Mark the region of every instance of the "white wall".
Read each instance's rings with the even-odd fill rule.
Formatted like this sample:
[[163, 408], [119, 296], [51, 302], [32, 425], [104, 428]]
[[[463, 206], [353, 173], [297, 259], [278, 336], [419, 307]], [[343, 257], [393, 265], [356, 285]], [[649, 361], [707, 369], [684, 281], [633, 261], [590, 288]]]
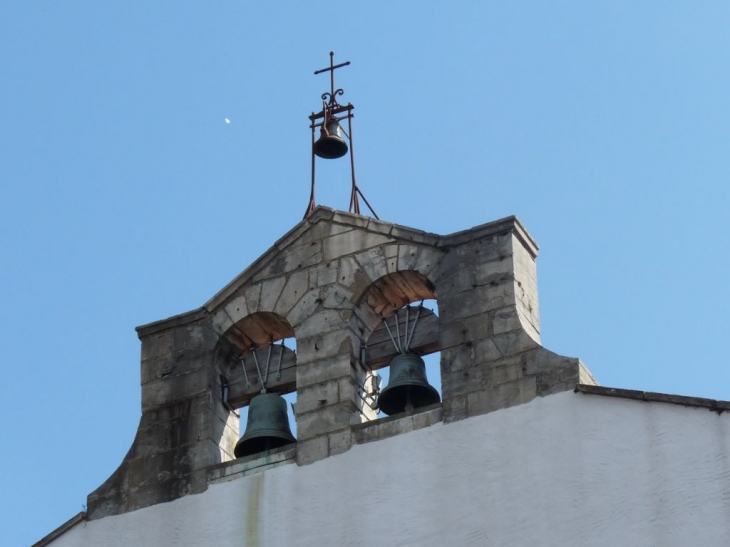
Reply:
[[327, 546], [389, 547], [398, 545], [445, 546], [535, 547], [730, 545], [730, 416], [701, 409], [567, 392], [535, 400], [528, 404], [446, 425], [441, 424], [388, 439], [354, 447], [348, 452], [305, 467], [290, 465], [211, 487], [207, 492], [123, 515], [77, 525], [53, 543], [53, 547], [74, 547]]

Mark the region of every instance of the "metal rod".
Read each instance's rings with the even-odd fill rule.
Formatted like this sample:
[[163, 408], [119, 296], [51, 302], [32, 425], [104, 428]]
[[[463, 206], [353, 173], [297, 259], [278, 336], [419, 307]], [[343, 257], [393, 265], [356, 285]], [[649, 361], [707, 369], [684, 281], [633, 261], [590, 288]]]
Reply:
[[411, 332], [410, 336], [407, 341], [407, 350], [410, 349], [410, 344], [411, 346], [412, 341], [420, 315], [421, 311], [423, 307], [422, 303], [420, 304], [418, 308], [416, 315]]
[[267, 359], [266, 367], [265, 380], [267, 383], [269, 373], [271, 357], [272, 352], [273, 340], [269, 345]]
[[357, 192], [358, 192], [373, 215], [376, 219], [380, 220], [378, 215], [375, 212], [364, 195], [359, 188], [360, 187], [356, 187]]
[[278, 364], [277, 373], [276, 377], [277, 381], [281, 379], [281, 367], [283, 355], [284, 344], [284, 340], [282, 338], [280, 346], [280, 350]]
[[398, 345], [397, 348], [399, 352], [402, 352], [401, 339], [400, 334], [399, 321], [398, 310], [395, 310], [394, 314], [395, 320], [395, 324], [396, 336], [398, 341]]
[[386, 317], [382, 319], [390, 338], [393, 343], [394, 346], [397, 351], [400, 351], [400, 349], [394, 338], [390, 329], [387, 323]]
[[353, 115], [348, 112], [348, 127], [349, 133], [348, 137], [350, 142], [350, 152], [351, 174], [352, 186], [350, 207], [349, 212], [353, 212], [360, 215], [360, 209], [357, 197], [357, 188], [354, 158], [354, 149], [352, 125], [352, 121]]
[[266, 390], [265, 383], [261, 375], [260, 367], [259, 364], [256, 352], [256, 348], [253, 348], [252, 351], [254, 358], [255, 363], [261, 386], [261, 393], [266, 393]]
[[407, 352], [409, 348], [408, 343], [408, 333], [410, 310], [410, 306], [406, 306], [406, 319], [404, 333], [404, 338], [402, 347], [404, 348], [406, 352]]
[[314, 152], [315, 136], [315, 128], [313, 124], [312, 129], [312, 137], [311, 160], [311, 186], [310, 197], [306, 212], [305, 213], [304, 218], [308, 217], [313, 211], [316, 205], [315, 204], [315, 156]]
[[240, 360], [242, 365], [246, 386], [250, 388], [251, 384], [248, 377], [245, 364], [245, 359], [243, 355], [241, 355]]

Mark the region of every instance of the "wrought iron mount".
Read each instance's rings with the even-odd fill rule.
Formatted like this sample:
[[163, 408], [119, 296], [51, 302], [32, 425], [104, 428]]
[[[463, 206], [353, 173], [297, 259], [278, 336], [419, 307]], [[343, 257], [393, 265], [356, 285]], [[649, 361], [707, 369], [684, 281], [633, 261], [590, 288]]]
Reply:
[[335, 155], [322, 157], [329, 158], [335, 158], [344, 155], [347, 151], [347, 146], [338, 135], [333, 137], [330, 133], [333, 122], [337, 130], [341, 129], [339, 122], [347, 119], [348, 131], [342, 130], [349, 142], [349, 148], [351, 172], [351, 188], [349, 212], [361, 215], [359, 200], [361, 197], [375, 219], [379, 218], [357, 184], [355, 172], [354, 151], [352, 123], [354, 106], [349, 103], [341, 106], [336, 97], [344, 95], [344, 90], [340, 88], [335, 88], [334, 71], [351, 64], [349, 61], [338, 64], [334, 64], [334, 52], [330, 51], [330, 66], [314, 71], [315, 76], [329, 71], [330, 77], [330, 91], [322, 94], [322, 110], [309, 116], [312, 134], [311, 175], [311, 189], [309, 202], [304, 217], [309, 216], [316, 207], [315, 192], [315, 148], [317, 144], [315, 132], [316, 128], [320, 128], [323, 136], [319, 139], [332, 139], [339, 140], [344, 149], [342, 153]]

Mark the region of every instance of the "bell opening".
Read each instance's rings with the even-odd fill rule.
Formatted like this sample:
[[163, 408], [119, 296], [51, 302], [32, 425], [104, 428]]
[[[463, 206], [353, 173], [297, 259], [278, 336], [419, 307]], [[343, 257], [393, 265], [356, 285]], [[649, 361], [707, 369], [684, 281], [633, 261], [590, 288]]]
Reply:
[[425, 362], [422, 358], [409, 353], [396, 356], [391, 363], [387, 387], [383, 390], [378, 398], [378, 409], [386, 415], [392, 415], [413, 410], [440, 402], [439, 392], [428, 382]]
[[296, 431], [296, 423], [290, 419], [289, 406], [296, 396], [296, 391], [285, 396], [274, 393], [263, 393], [256, 396], [250, 401], [249, 405], [242, 410], [242, 418], [246, 417], [246, 430], [236, 445], [234, 451], [234, 457], [239, 458], [252, 455], [289, 444], [296, 443], [296, 439], [292, 432], [292, 426]]

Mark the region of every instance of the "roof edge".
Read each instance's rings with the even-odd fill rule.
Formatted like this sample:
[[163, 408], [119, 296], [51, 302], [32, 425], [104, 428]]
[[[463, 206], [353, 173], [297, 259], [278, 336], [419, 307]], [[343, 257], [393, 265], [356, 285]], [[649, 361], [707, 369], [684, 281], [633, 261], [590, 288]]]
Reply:
[[647, 402], [656, 402], [674, 404], [685, 406], [703, 408], [720, 413], [726, 411], [730, 411], [730, 401], [718, 400], [689, 396], [677, 395], [643, 391], [582, 384], [578, 384], [575, 388], [575, 392], [580, 393], [637, 400]]
[[334, 223], [363, 229], [397, 238], [409, 240], [418, 243], [429, 243], [435, 246], [442, 237], [419, 229], [400, 225], [366, 216], [337, 210], [320, 205], [316, 207], [311, 214], [298, 223], [278, 240], [265, 252], [242, 272], [233, 279], [202, 306], [209, 312], [213, 311], [244, 283], [271, 260], [273, 256], [283, 250], [297, 239], [312, 226], [321, 221], [330, 221]]
[[80, 512], [44, 537], [40, 540], [32, 545], [31, 547], [46, 547], [53, 541], [75, 526], [79, 523], [86, 520], [87, 512]]
[[445, 246], [456, 245], [487, 236], [511, 230], [522, 242], [531, 253], [533, 257], [537, 257], [539, 246], [526, 229], [517, 216], [513, 215], [507, 217], [479, 225], [443, 236], [440, 241], [440, 245]]
[[197, 309], [180, 314], [164, 319], [145, 324], [135, 327], [138, 337], [141, 338], [160, 331], [194, 322], [200, 320], [208, 315], [208, 311], [202, 307]]

